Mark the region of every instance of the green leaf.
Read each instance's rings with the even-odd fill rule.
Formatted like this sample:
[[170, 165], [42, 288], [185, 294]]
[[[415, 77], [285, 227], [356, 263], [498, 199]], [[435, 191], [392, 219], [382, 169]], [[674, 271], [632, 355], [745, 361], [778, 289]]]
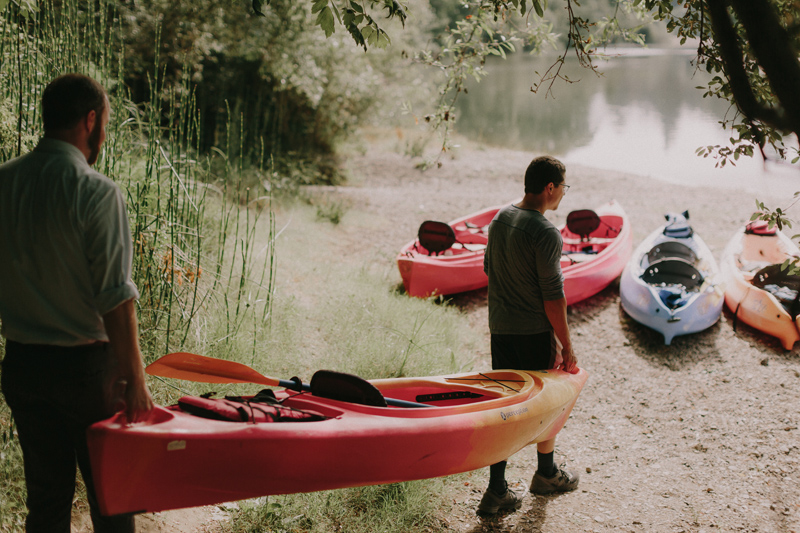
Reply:
[[339, 10], [338, 7], [335, 2], [332, 2], [331, 5], [336, 17], [340, 24], [342, 24], [342, 18]]
[[328, 0], [315, 0], [312, 6], [312, 13], [318, 13], [325, 9], [328, 5]]
[[539, 17], [543, 17], [544, 15], [544, 11], [541, 4], [540, 0], [532, 0], [533, 6], [534, 9]]
[[335, 32], [334, 21], [334, 16], [332, 10], [327, 6], [321, 11], [319, 13], [316, 20], [316, 24], [320, 26], [325, 32], [326, 38], [331, 36]]
[[377, 40], [376, 30], [371, 26], [366, 26], [360, 30], [365, 42], [371, 45], [374, 44]]
[[387, 33], [382, 30], [378, 30], [378, 37], [376, 45], [378, 48], [383, 49], [387, 47], [391, 42], [389, 37]]

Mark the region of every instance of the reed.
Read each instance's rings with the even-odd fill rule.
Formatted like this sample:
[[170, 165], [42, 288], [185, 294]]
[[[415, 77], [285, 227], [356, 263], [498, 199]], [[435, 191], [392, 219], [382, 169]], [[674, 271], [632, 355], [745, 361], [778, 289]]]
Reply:
[[[244, 147], [229, 145], [208, 155], [200, 154], [201, 124], [194, 89], [187, 78], [182, 86], [165, 89], [158, 59], [150, 76], [150, 98], [145, 104], [133, 105], [121, 80], [124, 49], [118, 38], [119, 21], [113, 2], [41, 1], [38, 12], [25, 9], [25, 4], [10, 3], [0, 14], [0, 163], [32, 150], [42, 132], [39, 105], [43, 88], [57, 75], [76, 71], [92, 76], [106, 87], [113, 108], [102, 155], [95, 167], [118, 183], [126, 196], [134, 249], [133, 279], [139, 289], [138, 311], [143, 352], [147, 363], [168, 352], [183, 349], [203, 351], [216, 344], [236, 344], [236, 349], [218, 351], [240, 357], [255, 358], [258, 341], [268, 332], [275, 284], [274, 223], [270, 202], [263, 190], [243, 187]], [[6, 482], [0, 492], [0, 530], [15, 529], [24, 513], [24, 488], [21, 458], [7, 407], [0, 407], [0, 469]], [[175, 395], [173, 387], [154, 380], [150, 387], [159, 402]], [[227, 331], [223, 337], [210, 336], [209, 332], [221, 329], [214, 324], [221, 323]], [[218, 159], [226, 162], [224, 175], [214, 173]], [[263, 171], [264, 151], [255, 167]], [[192, 385], [179, 392], [193, 392]], [[257, 250], [255, 241], [264, 242]]]

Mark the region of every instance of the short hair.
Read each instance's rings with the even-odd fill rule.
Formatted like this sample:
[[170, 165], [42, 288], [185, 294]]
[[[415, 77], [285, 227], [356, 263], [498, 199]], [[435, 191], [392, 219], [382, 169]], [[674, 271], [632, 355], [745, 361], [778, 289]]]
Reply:
[[67, 130], [76, 126], [80, 120], [93, 110], [100, 115], [105, 107], [106, 99], [106, 93], [103, 87], [95, 80], [82, 74], [72, 73], [57, 77], [47, 85], [42, 96], [42, 118], [45, 131]]
[[566, 170], [564, 164], [560, 161], [550, 156], [541, 156], [532, 160], [527, 169], [525, 175], [525, 193], [540, 194], [550, 182], [556, 185], [563, 183]]

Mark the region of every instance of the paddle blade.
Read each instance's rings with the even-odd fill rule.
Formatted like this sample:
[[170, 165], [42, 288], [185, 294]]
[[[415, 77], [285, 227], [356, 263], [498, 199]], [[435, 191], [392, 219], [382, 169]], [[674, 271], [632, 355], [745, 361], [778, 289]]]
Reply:
[[270, 386], [280, 386], [280, 380], [266, 376], [243, 364], [184, 352], [178, 352], [165, 355], [146, 367], [146, 372], [151, 375], [205, 383], [252, 383]]

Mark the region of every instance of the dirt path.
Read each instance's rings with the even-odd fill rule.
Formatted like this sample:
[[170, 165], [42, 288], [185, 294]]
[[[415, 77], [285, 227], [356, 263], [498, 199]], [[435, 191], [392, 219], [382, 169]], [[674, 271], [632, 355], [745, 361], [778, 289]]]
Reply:
[[[573, 342], [580, 365], [590, 371], [590, 380], [558, 441], [557, 458], [582, 474], [580, 488], [573, 493], [550, 497], [527, 497], [521, 510], [493, 520], [480, 520], [473, 514], [488, 479], [487, 472], [477, 472], [453, 486], [453, 507], [440, 519], [453, 531], [581, 532], [598, 531], [699, 532], [703, 531], [800, 532], [800, 360], [797, 349], [786, 353], [776, 340], [739, 323], [734, 331], [732, 314], [726, 311], [719, 323], [703, 333], [674, 339], [672, 346], [664, 346], [662, 336], [630, 320], [620, 307], [617, 283], [595, 297], [569, 308]], [[521, 195], [521, 177], [533, 154], [499, 150], [464, 149], [440, 168], [421, 173], [414, 168], [414, 160], [373, 147], [350, 161], [352, 183], [344, 188], [318, 192], [349, 204], [352, 212], [369, 212], [369, 224], [341, 224], [343, 237], [365, 249], [365, 260], [391, 260], [399, 247], [413, 237], [422, 219], [448, 220], [489, 205], [510, 201]], [[718, 258], [732, 232], [747, 220], [755, 205], [752, 193], [672, 186], [645, 178], [570, 166], [567, 180], [572, 187], [552, 221], [561, 224], [569, 211], [618, 199], [633, 223], [635, 245], [663, 221], [664, 212], [690, 210], [692, 224]], [[526, 449], [509, 460], [509, 481], [524, 490], [536, 466], [535, 449]], [[486, 290], [456, 297], [455, 304], [463, 308], [475, 327], [486, 329]], [[478, 366], [488, 367], [488, 333]], [[758, 198], [782, 206], [789, 198]]]

